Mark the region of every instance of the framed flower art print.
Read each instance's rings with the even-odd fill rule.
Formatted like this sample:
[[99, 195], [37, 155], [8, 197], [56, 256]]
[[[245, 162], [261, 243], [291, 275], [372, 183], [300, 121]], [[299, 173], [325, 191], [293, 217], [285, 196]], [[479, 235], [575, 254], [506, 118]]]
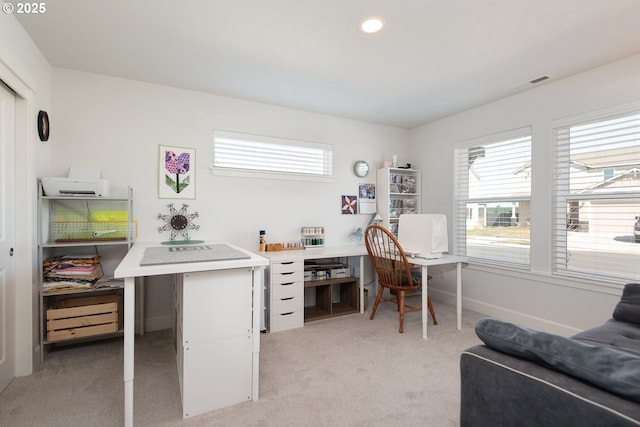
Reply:
[[159, 198], [186, 199], [195, 199], [195, 149], [160, 145], [159, 154]]

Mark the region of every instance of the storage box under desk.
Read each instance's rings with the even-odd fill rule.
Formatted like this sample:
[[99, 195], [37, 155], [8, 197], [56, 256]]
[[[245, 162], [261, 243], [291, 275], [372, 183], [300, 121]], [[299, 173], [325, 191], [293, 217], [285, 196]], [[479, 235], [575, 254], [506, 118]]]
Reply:
[[120, 292], [114, 294], [96, 295], [81, 297], [70, 297], [58, 300], [52, 304], [47, 311], [47, 340], [53, 342], [77, 338], [81, 338], [104, 334], [114, 333], [123, 328], [123, 296]]
[[52, 308], [47, 310], [47, 340], [53, 342], [61, 341], [70, 339], [87, 337], [101, 334], [114, 333], [118, 331], [118, 303], [110, 303], [92, 304], [66, 308]]
[[[340, 278], [310, 281], [305, 282], [305, 297], [304, 318], [305, 322], [346, 314], [358, 313], [359, 309], [359, 277], [349, 277], [347, 278]], [[307, 304], [307, 301], [312, 301], [312, 304]]]
[[[313, 294], [311, 299], [315, 301], [313, 305], [305, 305], [304, 310], [304, 318], [305, 322], [313, 320], [317, 320], [323, 318], [330, 317], [332, 313], [331, 309], [332, 301], [332, 288], [330, 282], [324, 280], [325, 284], [318, 286], [309, 286], [307, 281], [305, 284], [305, 295]], [[311, 283], [315, 285], [321, 281], [312, 281]]]

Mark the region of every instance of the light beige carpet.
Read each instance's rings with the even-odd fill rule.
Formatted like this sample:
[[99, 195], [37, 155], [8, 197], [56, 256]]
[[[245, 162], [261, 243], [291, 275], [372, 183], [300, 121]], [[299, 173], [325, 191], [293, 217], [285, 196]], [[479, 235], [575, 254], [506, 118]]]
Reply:
[[[307, 323], [304, 328], [261, 335], [260, 372], [260, 397], [258, 401], [243, 403], [185, 420], [181, 416], [181, 406], [171, 331], [162, 331], [136, 336], [134, 422], [136, 426], [386, 426], [457, 426], [459, 417], [459, 355], [462, 350], [479, 342], [472, 328], [481, 315], [463, 311], [463, 331], [456, 331], [455, 307], [433, 302], [439, 323], [434, 327], [429, 319], [429, 340], [421, 339], [420, 313], [407, 313], [403, 335], [398, 333], [398, 316], [393, 304], [383, 304], [372, 322], [367, 314], [358, 314]], [[31, 376], [16, 378], [0, 396], [0, 426], [58, 426], [63, 427], [117, 426], [123, 424], [123, 352], [121, 339], [72, 346], [60, 347], [48, 355], [42, 368]]]

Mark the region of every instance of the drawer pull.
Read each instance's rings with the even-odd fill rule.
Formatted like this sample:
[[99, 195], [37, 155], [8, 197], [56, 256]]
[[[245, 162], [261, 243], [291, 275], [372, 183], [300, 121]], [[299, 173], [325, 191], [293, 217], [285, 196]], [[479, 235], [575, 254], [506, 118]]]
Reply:
[[289, 312], [287, 313], [283, 313], [279, 314], [282, 316], [286, 316], [291, 315], [295, 312]]
[[292, 285], [296, 282], [287, 282], [289, 283], [285, 283], [279, 284], [282, 286], [287, 286]]
[[281, 301], [285, 301], [294, 299], [294, 297], [290, 297], [286, 298], [282, 298]]
[[293, 272], [284, 272], [279, 274], [283, 275], [290, 275], [295, 273]]
[[292, 261], [288, 261], [290, 262], [281, 262], [282, 265], [289, 265], [295, 263]]

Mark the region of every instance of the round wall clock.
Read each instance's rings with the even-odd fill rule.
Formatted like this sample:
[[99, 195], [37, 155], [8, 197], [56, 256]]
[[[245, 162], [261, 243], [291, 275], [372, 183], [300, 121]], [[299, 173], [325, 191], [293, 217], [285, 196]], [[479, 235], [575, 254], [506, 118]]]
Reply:
[[354, 174], [358, 177], [364, 177], [368, 175], [369, 171], [369, 166], [367, 162], [363, 160], [359, 160], [354, 163], [353, 170]]
[[48, 141], [50, 133], [50, 127], [48, 115], [46, 111], [41, 110], [38, 114], [37, 125], [39, 137], [41, 141]]

